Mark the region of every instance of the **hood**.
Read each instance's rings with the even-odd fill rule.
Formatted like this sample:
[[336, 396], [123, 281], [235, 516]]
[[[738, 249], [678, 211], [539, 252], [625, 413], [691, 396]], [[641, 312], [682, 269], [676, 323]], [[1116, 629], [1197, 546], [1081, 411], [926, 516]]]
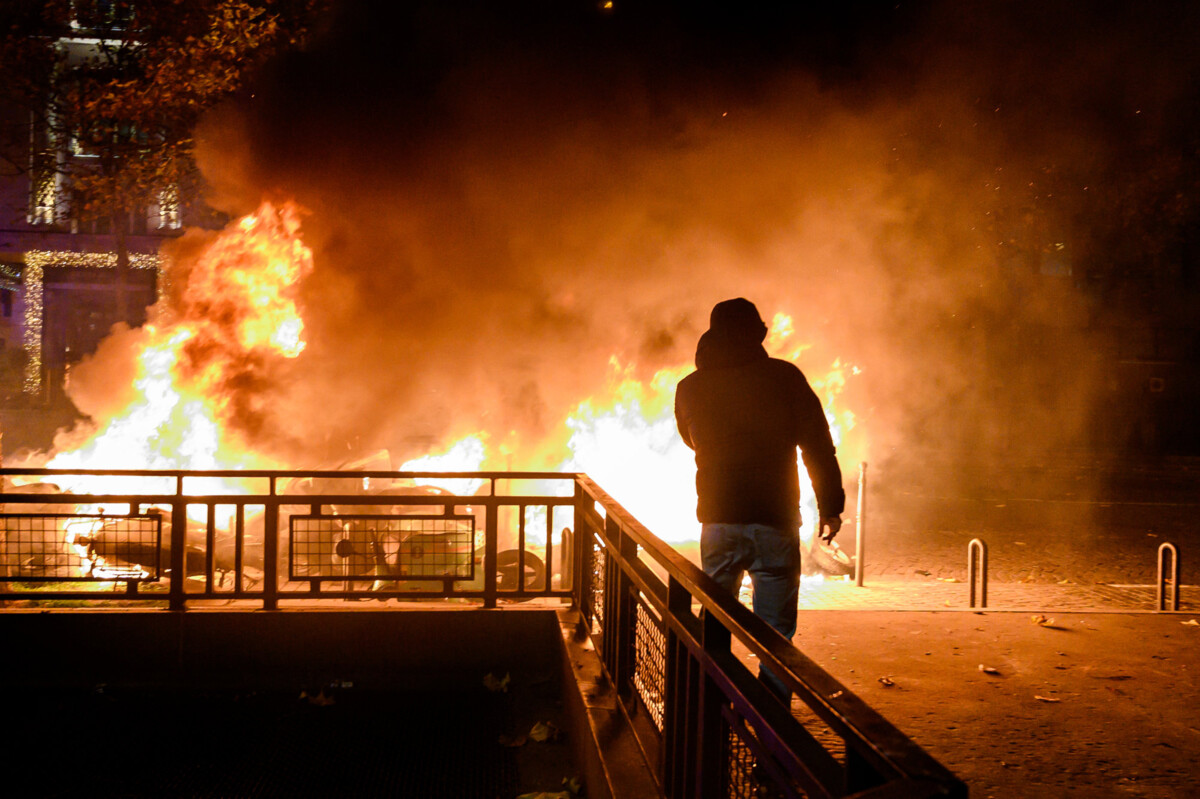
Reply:
[[759, 343], [765, 339], [767, 328], [754, 304], [743, 298], [736, 298], [721, 302], [714, 306], [710, 315], [710, 329], [722, 333], [732, 339], [751, 341]]
[[762, 344], [768, 331], [755, 305], [744, 298], [735, 298], [718, 303], [711, 311], [709, 330], [701, 336], [697, 347], [696, 364], [698, 369], [729, 368], [743, 365], [752, 361], [768, 358]]
[[758, 360], [766, 360], [768, 356], [761, 343], [740, 338], [731, 337], [722, 331], [710, 329], [701, 336], [697, 346], [695, 361], [698, 370], [733, 368], [745, 365]]

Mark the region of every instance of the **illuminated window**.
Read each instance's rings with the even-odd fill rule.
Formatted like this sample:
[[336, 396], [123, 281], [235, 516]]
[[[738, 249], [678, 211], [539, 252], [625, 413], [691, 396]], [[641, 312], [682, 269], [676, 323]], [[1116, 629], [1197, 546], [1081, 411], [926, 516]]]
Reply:
[[178, 187], [172, 186], [159, 192], [159, 229], [177, 229], [181, 227], [181, 219]]
[[57, 196], [55, 175], [51, 172], [45, 172], [31, 180], [29, 224], [54, 224], [55, 210]]
[[127, 27], [132, 15], [132, 4], [126, 0], [94, 0], [83, 4], [72, 2], [72, 16], [71, 27], [76, 30], [99, 31], [117, 31]]

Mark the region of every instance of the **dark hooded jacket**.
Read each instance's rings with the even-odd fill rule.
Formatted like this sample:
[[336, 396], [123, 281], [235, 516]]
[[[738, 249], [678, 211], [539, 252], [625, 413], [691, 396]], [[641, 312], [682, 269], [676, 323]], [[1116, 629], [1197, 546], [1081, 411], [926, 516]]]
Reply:
[[[821, 404], [799, 369], [787, 361], [769, 358], [761, 343], [767, 331], [751, 302], [737, 299], [714, 307], [712, 327], [699, 340], [696, 356], [697, 370], [678, 383], [675, 406], [676, 420], [682, 439], [696, 452], [698, 505], [697, 516], [701, 523], [759, 523], [788, 529], [799, 525], [799, 489], [796, 451], [799, 446], [815, 492], [821, 517], [842, 514], [845, 500], [835, 449]], [[749, 307], [726, 308], [724, 317], [719, 310], [739, 301]]]

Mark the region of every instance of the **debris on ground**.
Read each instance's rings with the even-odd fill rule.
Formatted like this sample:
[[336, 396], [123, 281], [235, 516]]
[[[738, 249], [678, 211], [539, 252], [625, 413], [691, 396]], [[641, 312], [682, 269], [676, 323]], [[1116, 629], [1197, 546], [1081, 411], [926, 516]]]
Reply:
[[553, 722], [547, 721], [537, 721], [531, 729], [528, 735], [529, 739], [538, 742], [551, 742], [559, 740], [562, 736], [562, 732]]
[[891, 677], [885, 676], [878, 678], [878, 681], [882, 686], [887, 687], [893, 687], [895, 684]]
[[983, 664], [979, 664], [978, 670], [986, 674], [999, 676], [1001, 673], [997, 668], [989, 666]]
[[507, 693], [511, 680], [511, 673], [506, 673], [503, 678], [497, 678], [494, 674], [489, 672], [483, 679], [484, 686], [490, 691], [494, 693]]
[[1039, 701], [1049, 703], [1061, 703], [1062, 700], [1057, 698], [1038, 695], [1035, 695], [1034, 698]]
[[299, 699], [306, 700], [309, 704], [317, 706], [329, 706], [335, 704], [335, 700], [333, 696], [327, 695], [322, 688], [317, 694], [310, 694], [306, 691], [301, 691]]

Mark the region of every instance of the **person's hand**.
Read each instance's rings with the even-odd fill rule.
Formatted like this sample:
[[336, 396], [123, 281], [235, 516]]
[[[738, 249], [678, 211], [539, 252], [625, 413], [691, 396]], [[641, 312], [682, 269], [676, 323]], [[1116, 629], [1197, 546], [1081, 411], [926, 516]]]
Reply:
[[818, 531], [818, 537], [827, 543], [832, 541], [842, 526], [842, 521], [840, 516], [827, 516], [820, 519]]

